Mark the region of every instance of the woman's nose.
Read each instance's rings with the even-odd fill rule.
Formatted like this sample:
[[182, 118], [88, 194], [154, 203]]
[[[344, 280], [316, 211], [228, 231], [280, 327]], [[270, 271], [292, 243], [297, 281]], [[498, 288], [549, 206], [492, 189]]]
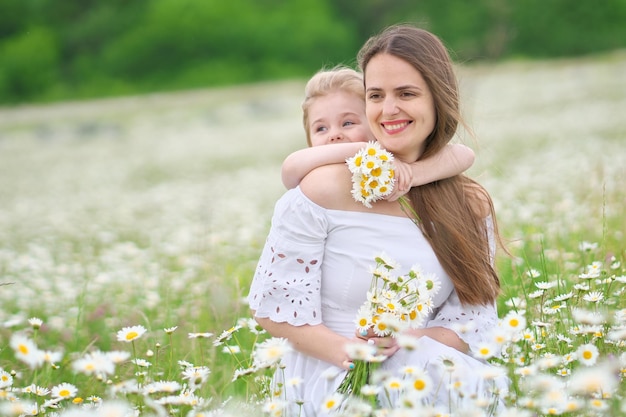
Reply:
[[387, 97], [384, 99], [383, 106], [383, 114], [390, 115], [394, 114], [396, 113], [398, 109], [395, 97]]

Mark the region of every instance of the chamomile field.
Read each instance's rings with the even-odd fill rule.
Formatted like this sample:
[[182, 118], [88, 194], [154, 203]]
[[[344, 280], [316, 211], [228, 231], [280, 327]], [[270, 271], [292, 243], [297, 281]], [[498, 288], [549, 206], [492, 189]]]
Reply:
[[[287, 346], [261, 332], [251, 319], [244, 299], [267, 233], [274, 203], [284, 191], [280, 178], [280, 163], [290, 152], [305, 146], [300, 109], [304, 80], [82, 102], [0, 108], [0, 416], [192, 416], [289, 415], [284, 396], [268, 379]], [[475, 149], [477, 161], [467, 173], [486, 187], [495, 202], [501, 231], [511, 255], [501, 252], [496, 259], [504, 288], [498, 304], [502, 332], [479, 353], [511, 378], [511, 390], [473, 401], [471, 408], [442, 410], [409, 400], [404, 408], [386, 410], [370, 406], [337, 408], [337, 398], [319, 406], [342, 415], [367, 416], [433, 415], [480, 416], [619, 416], [626, 412], [626, 52], [617, 52], [590, 58], [506, 63], [458, 67], [464, 112], [474, 134], [461, 133], [457, 140]], [[400, 389], [411, 399], [432, 388], [426, 380], [419, 384], [382, 385], [379, 389]], [[506, 404], [494, 412], [496, 397]]]

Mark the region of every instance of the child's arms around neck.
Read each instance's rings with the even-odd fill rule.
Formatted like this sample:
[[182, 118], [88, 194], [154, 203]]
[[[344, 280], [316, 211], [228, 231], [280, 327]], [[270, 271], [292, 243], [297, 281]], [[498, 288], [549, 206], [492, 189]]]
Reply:
[[[409, 164], [404, 163], [398, 160], [394, 161], [396, 172], [396, 185], [393, 192], [387, 199], [393, 201], [408, 191], [410, 187], [423, 185], [428, 183], [460, 174], [472, 166], [475, 158], [474, 152], [467, 146], [460, 144], [449, 144], [441, 151], [432, 157]], [[348, 158], [352, 156], [360, 149], [365, 146], [366, 142], [347, 142], [338, 144], [324, 145], [301, 149], [290, 154], [283, 163], [281, 174], [283, 183], [287, 189], [295, 188], [307, 174], [316, 167], [329, 164], [342, 163]]]

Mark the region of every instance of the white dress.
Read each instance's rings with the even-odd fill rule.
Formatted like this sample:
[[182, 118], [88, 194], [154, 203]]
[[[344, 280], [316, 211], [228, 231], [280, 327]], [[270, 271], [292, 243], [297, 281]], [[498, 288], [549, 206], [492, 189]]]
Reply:
[[[355, 336], [355, 320], [358, 309], [364, 302], [371, 283], [371, 267], [375, 265], [374, 257], [385, 253], [399, 264], [398, 275], [407, 273], [412, 266], [419, 264], [424, 272], [437, 274], [442, 286], [433, 300], [435, 309], [425, 326], [440, 326], [453, 329], [471, 347], [480, 344], [497, 322], [495, 306], [462, 306], [451, 282], [422, 233], [408, 218], [373, 213], [333, 210], [323, 208], [309, 200], [298, 187], [287, 192], [276, 202], [271, 228], [251, 285], [248, 300], [257, 317], [269, 318], [276, 322], [287, 322], [295, 326], [323, 324], [337, 333], [350, 338]], [[319, 416], [320, 404], [335, 391], [346, 372], [325, 362], [295, 351], [284, 358], [285, 369], [278, 372], [275, 377], [285, 381], [301, 377], [301, 384], [286, 387], [288, 400], [302, 402], [306, 417]], [[421, 337], [419, 351], [401, 350], [383, 363], [383, 368], [396, 371], [408, 364], [427, 370], [432, 379], [442, 378], [441, 358], [454, 359], [458, 375], [464, 375], [463, 387], [475, 389], [478, 395], [488, 388], [480, 372], [487, 364], [427, 337]], [[424, 400], [433, 403], [447, 402], [449, 397], [446, 386]]]

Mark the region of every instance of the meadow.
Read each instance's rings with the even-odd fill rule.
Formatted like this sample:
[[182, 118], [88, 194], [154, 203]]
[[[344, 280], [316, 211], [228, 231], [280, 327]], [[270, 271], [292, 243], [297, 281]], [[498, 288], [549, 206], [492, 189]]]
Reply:
[[[149, 416], [286, 415], [281, 402], [272, 397], [267, 378], [275, 364], [268, 362], [267, 350], [279, 355], [281, 348], [251, 322], [245, 298], [269, 225], [273, 204], [283, 192], [279, 167], [286, 154], [305, 146], [300, 109], [304, 80], [50, 105], [0, 108], [0, 416]], [[501, 231], [511, 255], [501, 252], [496, 259], [504, 288], [498, 304], [503, 327], [511, 330], [494, 345], [503, 358], [484, 356], [507, 372], [512, 383], [499, 416], [614, 416], [626, 414], [626, 210], [626, 52], [617, 52], [589, 58], [492, 64], [459, 67], [464, 112], [475, 133], [461, 132], [457, 140], [475, 149], [477, 160], [468, 173], [485, 186], [495, 201]], [[493, 415], [486, 399], [471, 410], [437, 410], [425, 415]], [[372, 410], [373, 415], [416, 415], [414, 410]]]

